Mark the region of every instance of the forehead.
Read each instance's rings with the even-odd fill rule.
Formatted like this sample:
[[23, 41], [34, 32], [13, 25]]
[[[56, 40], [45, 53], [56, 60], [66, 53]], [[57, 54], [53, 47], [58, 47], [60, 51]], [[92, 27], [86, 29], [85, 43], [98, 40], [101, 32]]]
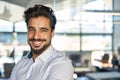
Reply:
[[38, 16], [40, 17], [34, 17], [29, 20], [28, 25], [29, 26], [33, 26], [37, 25], [38, 26], [43, 26], [41, 25], [46, 26], [50, 26], [50, 19], [43, 16]]

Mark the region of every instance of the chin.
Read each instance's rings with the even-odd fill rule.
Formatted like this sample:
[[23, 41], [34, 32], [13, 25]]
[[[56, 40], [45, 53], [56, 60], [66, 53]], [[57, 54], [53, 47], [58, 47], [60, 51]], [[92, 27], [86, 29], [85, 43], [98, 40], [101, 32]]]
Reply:
[[39, 47], [37, 48], [31, 47], [32, 52], [36, 54], [40, 54], [46, 50], [48, 46], [42, 46], [44, 47]]

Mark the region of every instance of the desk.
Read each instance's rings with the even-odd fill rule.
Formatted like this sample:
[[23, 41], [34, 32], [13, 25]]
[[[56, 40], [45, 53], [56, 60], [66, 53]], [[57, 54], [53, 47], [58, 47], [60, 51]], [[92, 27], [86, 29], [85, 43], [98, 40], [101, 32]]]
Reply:
[[120, 80], [120, 72], [98, 72], [94, 73], [88, 73], [85, 75], [89, 78], [91, 79], [89, 80]]
[[76, 72], [90, 72], [91, 70], [91, 69], [87, 67], [87, 68], [80, 67], [80, 68], [75, 67], [74, 70]]

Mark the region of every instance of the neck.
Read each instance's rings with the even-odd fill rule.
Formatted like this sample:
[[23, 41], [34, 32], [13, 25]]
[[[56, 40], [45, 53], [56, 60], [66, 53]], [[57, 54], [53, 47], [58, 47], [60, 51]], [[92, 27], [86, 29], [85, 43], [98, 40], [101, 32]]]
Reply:
[[[34, 62], [36, 58], [40, 55], [47, 49], [51, 46], [49, 45], [46, 49], [40, 50], [42, 51], [38, 50], [37, 52], [33, 51], [32, 54], [33, 52], [32, 56], [33, 55], [32, 57]], [[38, 53], [40, 54], [37, 54]]]

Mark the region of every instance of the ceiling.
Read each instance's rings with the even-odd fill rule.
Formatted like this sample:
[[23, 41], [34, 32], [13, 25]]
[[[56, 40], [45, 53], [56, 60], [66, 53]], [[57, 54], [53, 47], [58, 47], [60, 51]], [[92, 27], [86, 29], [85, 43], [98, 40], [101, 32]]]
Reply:
[[[48, 6], [53, 5], [53, 0], [0, 0], [0, 7], [1, 9], [0, 14], [0, 18], [8, 21], [14, 22], [23, 20], [23, 13], [25, 9], [29, 7], [35, 5], [33, 4], [40, 3], [46, 5], [50, 5]], [[63, 1], [61, 0], [57, 0], [57, 2]]]
[[61, 10], [69, 7], [69, 8], [77, 5], [80, 6], [84, 3], [86, 2], [84, 1], [94, 1], [92, 0], [0, 0], [0, 9], [1, 7], [0, 14], [0, 18], [8, 21], [13, 22], [22, 21], [23, 19], [23, 13], [25, 9], [31, 6], [32, 6], [37, 3], [38, 4], [43, 4], [49, 6], [55, 10], [58, 11], [56, 10]]
[[[97, 1], [95, 0], [0, 0], [0, 9], [1, 7], [0, 14], [0, 19], [3, 19], [8, 21], [13, 22], [23, 21], [23, 14], [25, 10], [26, 9], [31, 6], [32, 6], [37, 3], [38, 4], [43, 4], [49, 6], [53, 9], [55, 10], [53, 11], [59, 11], [64, 9], [77, 7], [79, 7], [75, 9], [78, 9], [79, 12], [82, 8], [81, 9], [82, 5], [83, 5], [92, 1]], [[108, 2], [110, 0], [106, 0], [108, 4]]]
[[[31, 6], [32, 6], [37, 3], [38, 5], [38, 3], [51, 6], [51, 7], [53, 7], [52, 4], [53, 6], [54, 2], [53, 0], [0, 0], [0, 6], [1, 10], [0, 11], [0, 18], [8, 21], [13, 22], [22, 21], [23, 19], [23, 13], [25, 9]], [[63, 0], [56, 0], [55, 4], [56, 2], [60, 2]]]
[[44, 4], [51, 4], [55, 2], [60, 2], [65, 0], [2, 0], [13, 4], [14, 4], [24, 7], [30, 6], [32, 3], [32, 5], [37, 3]]

